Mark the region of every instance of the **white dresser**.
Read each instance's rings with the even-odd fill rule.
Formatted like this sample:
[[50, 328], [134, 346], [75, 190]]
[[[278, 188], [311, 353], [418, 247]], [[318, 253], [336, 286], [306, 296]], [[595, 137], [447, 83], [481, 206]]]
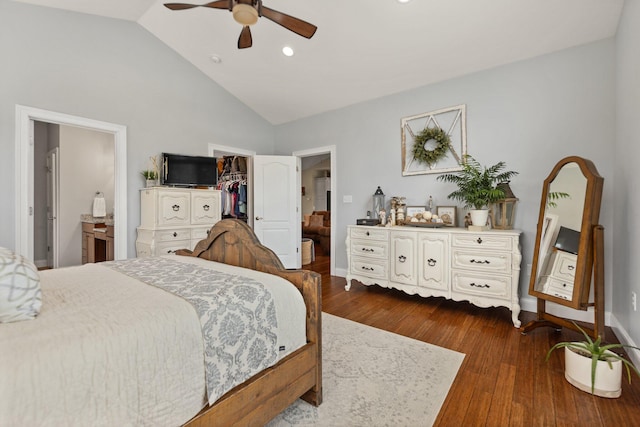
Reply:
[[545, 273], [539, 275], [540, 281], [542, 285], [542, 292], [566, 300], [571, 300], [573, 297], [573, 289], [575, 278], [575, 272], [577, 261], [577, 255], [559, 250], [554, 248], [548, 265]]
[[138, 257], [169, 254], [179, 249], [193, 249], [198, 242], [207, 237], [210, 229], [221, 217], [220, 191], [203, 189], [189, 189], [165, 187], [154, 187], [141, 190], [141, 222], [137, 230], [136, 251]]
[[521, 256], [519, 241], [520, 230], [497, 230], [473, 232], [460, 228], [428, 228], [404, 226], [388, 227], [353, 226], [349, 226], [346, 240], [348, 261], [347, 283], [344, 289], [349, 290], [353, 279], [367, 285], [379, 285], [426, 297], [438, 296], [459, 301], [468, 301], [480, 307], [505, 306], [511, 310], [514, 327], [520, 327], [521, 322], [518, 318], [520, 310], [518, 290]]

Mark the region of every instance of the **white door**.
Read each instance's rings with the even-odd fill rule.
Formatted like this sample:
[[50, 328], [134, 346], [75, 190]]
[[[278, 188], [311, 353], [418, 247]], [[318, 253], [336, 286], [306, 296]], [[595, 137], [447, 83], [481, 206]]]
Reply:
[[301, 268], [301, 229], [300, 210], [301, 196], [300, 191], [299, 158], [291, 156], [254, 156], [253, 162], [254, 178], [253, 182], [254, 192], [253, 196], [254, 204], [254, 231], [261, 243], [274, 251], [287, 269]]
[[59, 147], [47, 152], [46, 188], [47, 208], [47, 266], [50, 268], [58, 268], [58, 226], [59, 172]]

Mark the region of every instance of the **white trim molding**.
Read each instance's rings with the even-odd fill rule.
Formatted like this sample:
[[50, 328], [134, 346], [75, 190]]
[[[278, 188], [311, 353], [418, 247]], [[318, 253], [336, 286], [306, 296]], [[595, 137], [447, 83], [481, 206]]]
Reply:
[[31, 122], [36, 121], [79, 127], [113, 134], [115, 145], [115, 167], [114, 216], [115, 220], [114, 231], [114, 259], [127, 259], [127, 175], [126, 158], [127, 130], [126, 126], [20, 105], [16, 105], [15, 140], [15, 163], [16, 167], [15, 198], [15, 225], [16, 229], [15, 242], [15, 251], [33, 260], [34, 245], [33, 240], [33, 227], [31, 211], [33, 207], [33, 143], [31, 131]]
[[336, 244], [336, 230], [338, 226], [337, 221], [338, 216], [337, 191], [337, 184], [338, 180], [337, 165], [336, 146], [334, 145], [319, 147], [303, 150], [293, 152], [292, 155], [300, 158], [330, 153], [331, 177], [330, 183], [331, 193], [331, 221], [330, 244], [330, 275], [336, 275], [336, 270], [335, 266], [336, 262], [335, 250]]

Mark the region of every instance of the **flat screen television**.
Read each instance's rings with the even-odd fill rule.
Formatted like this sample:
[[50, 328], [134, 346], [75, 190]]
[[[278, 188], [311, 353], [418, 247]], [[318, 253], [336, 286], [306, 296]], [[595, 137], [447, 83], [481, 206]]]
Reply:
[[166, 153], [162, 153], [161, 180], [161, 185], [190, 187], [199, 186], [215, 186], [217, 183], [217, 159], [213, 157], [201, 156], [190, 156]]

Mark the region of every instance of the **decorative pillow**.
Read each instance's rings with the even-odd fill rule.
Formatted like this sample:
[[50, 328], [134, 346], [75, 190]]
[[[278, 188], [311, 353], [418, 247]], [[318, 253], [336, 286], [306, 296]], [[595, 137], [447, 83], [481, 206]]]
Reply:
[[5, 323], [31, 319], [35, 318], [40, 311], [42, 302], [41, 299], [40, 278], [36, 267], [31, 261], [21, 256], [6, 248], [0, 247], [0, 323]]
[[312, 215], [310, 216], [309, 225], [312, 226], [323, 226], [323, 216], [321, 215]]
[[305, 214], [304, 217], [304, 226], [309, 226], [310, 224], [310, 216], [312, 215], [308, 214]]

